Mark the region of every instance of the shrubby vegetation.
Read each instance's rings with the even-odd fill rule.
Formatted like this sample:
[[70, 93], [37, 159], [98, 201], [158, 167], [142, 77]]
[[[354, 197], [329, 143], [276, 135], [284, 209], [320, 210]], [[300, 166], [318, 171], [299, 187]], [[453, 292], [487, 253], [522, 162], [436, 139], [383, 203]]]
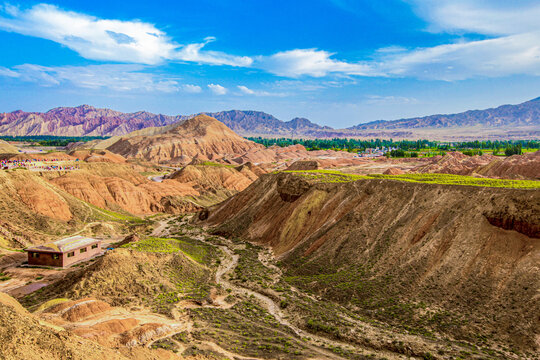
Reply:
[[483, 155], [483, 151], [481, 150], [465, 150], [461, 152], [465, 155], [472, 156], [479, 155], [479, 156]]

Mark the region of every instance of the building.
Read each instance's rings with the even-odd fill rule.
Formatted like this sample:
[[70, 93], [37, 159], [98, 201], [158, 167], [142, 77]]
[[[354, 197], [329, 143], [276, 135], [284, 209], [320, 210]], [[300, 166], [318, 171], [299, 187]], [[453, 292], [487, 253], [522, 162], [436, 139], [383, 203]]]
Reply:
[[101, 241], [99, 240], [82, 236], [73, 236], [53, 242], [25, 249], [28, 254], [28, 265], [35, 265], [50, 266], [61, 267], [65, 267], [80, 261], [86, 260], [100, 253], [101, 253]]

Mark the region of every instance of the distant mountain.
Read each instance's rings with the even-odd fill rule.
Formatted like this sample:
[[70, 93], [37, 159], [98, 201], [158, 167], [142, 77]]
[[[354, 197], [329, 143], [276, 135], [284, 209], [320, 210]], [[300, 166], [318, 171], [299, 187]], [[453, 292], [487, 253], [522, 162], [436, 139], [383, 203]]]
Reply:
[[[380, 120], [357, 125], [346, 129], [336, 129], [316, 124], [305, 118], [295, 118], [289, 121], [283, 121], [265, 112], [233, 110], [211, 113], [203, 113], [215, 118], [241, 136], [324, 138], [343, 137], [363, 137], [368, 138], [379, 137], [406, 138], [410, 139], [425, 138], [444, 140], [488, 139], [540, 138], [540, 97], [518, 105], [507, 105], [485, 110], [472, 110], [457, 114], [435, 115], [390, 121]], [[191, 118], [198, 115], [186, 115], [170, 116], [145, 112], [123, 113], [107, 109], [99, 109], [86, 105], [73, 108], [65, 107], [53, 109], [45, 113], [31, 113], [19, 111], [8, 113], [0, 113], [0, 135], [112, 136], [122, 136], [135, 131], [142, 131], [141, 135], [147, 131], [142, 129], [166, 126]], [[148, 129], [154, 132], [161, 131]]]
[[358, 125], [348, 128], [349, 130], [394, 129], [437, 128], [482, 126], [483, 127], [514, 127], [533, 126], [540, 127], [540, 97], [517, 105], [503, 105], [496, 108], [492, 108], [484, 110], [472, 110], [457, 114], [441, 115], [433, 115], [429, 116], [388, 121], [381, 120]]
[[[117, 136], [152, 127], [158, 127], [170, 125], [197, 115], [188, 115], [170, 116], [145, 112], [124, 113], [107, 109], [100, 109], [87, 105], [82, 105], [77, 107], [59, 107], [44, 113], [34, 112], [15, 111], [10, 113], [0, 113], [0, 134], [15, 136], [43, 135], [66, 136]], [[217, 119], [239, 134], [245, 136], [251, 135], [256, 136], [291, 136], [312, 134], [333, 129], [329, 127], [317, 125], [304, 118], [296, 118], [286, 122], [282, 121], [267, 113], [256, 111], [244, 111], [232, 110], [206, 114]]]
[[286, 122], [282, 121], [267, 113], [256, 111], [246, 111], [232, 110], [206, 114], [222, 122], [234, 131], [242, 135], [265, 136], [281, 136], [288, 137], [300, 135], [305, 135], [316, 134], [334, 129], [327, 126], [321, 126], [310, 121], [304, 118], [295, 118]]
[[142, 111], [134, 113], [123, 113], [107, 109], [98, 109], [88, 105], [82, 105], [77, 107], [59, 107], [44, 113], [17, 111], [9, 113], [0, 113], [0, 134], [15, 136], [38, 135], [73, 136], [108, 136], [121, 135], [145, 128], [169, 125], [185, 118], [180, 116], [157, 115]]

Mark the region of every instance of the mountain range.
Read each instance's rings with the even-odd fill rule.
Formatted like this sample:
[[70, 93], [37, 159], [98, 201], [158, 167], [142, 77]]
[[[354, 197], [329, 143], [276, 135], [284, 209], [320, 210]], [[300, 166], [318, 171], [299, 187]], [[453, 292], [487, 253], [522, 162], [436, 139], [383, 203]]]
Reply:
[[[443, 114], [389, 121], [379, 120], [361, 124], [344, 129], [337, 129], [316, 124], [305, 118], [295, 118], [289, 121], [282, 121], [271, 115], [263, 112], [234, 110], [211, 113], [204, 113], [217, 119], [242, 136], [325, 138], [340, 137], [375, 137], [452, 139], [497, 138], [540, 138], [540, 97], [517, 105], [506, 105], [484, 110], [472, 110], [461, 113], [444, 115]], [[17, 111], [9, 113], [0, 113], [0, 134], [15, 136], [42, 135], [67, 136], [121, 136], [131, 132], [152, 127], [160, 127], [173, 124], [197, 116], [193, 115], [170, 116], [145, 112], [124, 113], [108, 109], [100, 109], [87, 105], [83, 105], [76, 107], [61, 107], [50, 110], [44, 113]]]

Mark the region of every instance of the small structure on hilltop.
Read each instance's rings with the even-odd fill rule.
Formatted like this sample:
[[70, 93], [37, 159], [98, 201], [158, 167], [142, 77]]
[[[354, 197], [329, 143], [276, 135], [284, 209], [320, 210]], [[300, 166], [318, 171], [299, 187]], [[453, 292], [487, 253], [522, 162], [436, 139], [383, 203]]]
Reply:
[[61, 267], [65, 267], [80, 261], [86, 260], [100, 253], [101, 253], [101, 240], [80, 236], [73, 236], [53, 242], [25, 249], [28, 254], [28, 265], [35, 265], [50, 266]]

